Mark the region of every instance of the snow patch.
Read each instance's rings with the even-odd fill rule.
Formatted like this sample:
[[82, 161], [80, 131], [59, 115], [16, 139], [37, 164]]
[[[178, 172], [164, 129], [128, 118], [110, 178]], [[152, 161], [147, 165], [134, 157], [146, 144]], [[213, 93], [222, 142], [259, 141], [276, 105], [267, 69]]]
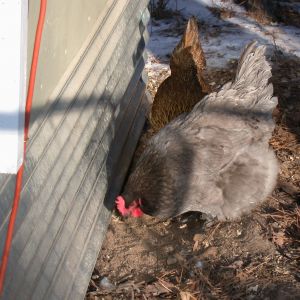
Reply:
[[[268, 46], [269, 52], [276, 48], [287, 54], [293, 54], [300, 57], [300, 29], [292, 26], [286, 26], [281, 24], [263, 25], [259, 23], [246, 14], [245, 9], [241, 6], [236, 4], [232, 1], [210, 0], [179, 0], [168, 2], [168, 8], [172, 10], [177, 10], [181, 16], [181, 26], [180, 19], [177, 15], [170, 19], [156, 20], [152, 20], [149, 26], [150, 40], [147, 48], [149, 56], [147, 63], [147, 69], [155, 72], [161, 68], [165, 68], [169, 61], [169, 58], [174, 48], [180, 40], [182, 35], [182, 27], [192, 15], [196, 16], [200, 22], [200, 37], [202, 46], [206, 56], [208, 68], [223, 68], [233, 59], [238, 59], [244, 46], [251, 41], [257, 40], [259, 44], [263, 44]], [[224, 20], [219, 18], [213, 14], [210, 8], [218, 8], [230, 10], [234, 16]], [[176, 30], [177, 27], [181, 30]]]

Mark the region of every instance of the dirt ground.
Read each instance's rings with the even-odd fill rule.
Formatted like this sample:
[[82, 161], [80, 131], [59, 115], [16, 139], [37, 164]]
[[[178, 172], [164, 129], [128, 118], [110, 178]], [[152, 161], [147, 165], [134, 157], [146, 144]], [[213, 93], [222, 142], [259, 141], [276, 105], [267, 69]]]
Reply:
[[[281, 166], [277, 186], [274, 192], [263, 205], [236, 222], [217, 222], [205, 225], [200, 213], [189, 213], [165, 222], [146, 216], [140, 219], [124, 219], [114, 213], [87, 291], [86, 299], [184, 299], [268, 299], [273, 300], [300, 299], [300, 211], [299, 206], [300, 184], [300, 64], [299, 58], [276, 52], [272, 58], [272, 69], [275, 94], [279, 100], [279, 104], [273, 115], [277, 125], [270, 143], [275, 151]], [[232, 79], [236, 68], [236, 62], [232, 61], [226, 69], [209, 69], [207, 73], [208, 80], [215, 88]], [[168, 71], [163, 71], [155, 76], [149, 76], [148, 90], [153, 96], [161, 81], [168, 75]], [[138, 156], [147, 136], [141, 137], [141, 143], [137, 151]]]

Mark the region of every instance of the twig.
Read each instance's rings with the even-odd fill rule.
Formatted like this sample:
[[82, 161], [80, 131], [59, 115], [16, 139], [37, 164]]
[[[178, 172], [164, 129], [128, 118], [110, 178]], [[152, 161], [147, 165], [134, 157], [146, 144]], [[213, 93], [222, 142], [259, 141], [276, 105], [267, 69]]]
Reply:
[[214, 290], [215, 288], [210, 282], [208, 278], [205, 276], [204, 275], [200, 270], [199, 274], [201, 278], [210, 288]]
[[182, 267], [180, 276], [179, 280], [179, 284], [181, 284], [182, 281], [183, 269]]
[[202, 241], [205, 242], [205, 241], [209, 243], [213, 236], [215, 232], [219, 227], [221, 224], [221, 222], [219, 222], [211, 231], [207, 238], [206, 238]]
[[211, 292], [217, 295], [220, 294], [221, 290], [221, 289], [216, 287], [213, 285], [212, 285], [207, 276], [205, 276], [200, 270], [198, 273], [199, 275], [201, 280], [207, 285], [208, 285], [211, 290]]
[[90, 281], [90, 283], [95, 289], [96, 287], [97, 292], [99, 289], [99, 285], [98, 287], [92, 278]]
[[[174, 292], [165, 285], [167, 282], [165, 280], [158, 278], [159, 283], [166, 289], [170, 292], [172, 293]], [[177, 287], [173, 285], [177, 290], [178, 288]]]
[[[247, 269], [245, 269], [245, 272], [248, 274], [252, 273], [253, 271], [257, 269], [263, 265], [267, 264], [268, 262], [269, 264], [270, 259], [268, 259], [268, 260], [261, 263], [257, 265]], [[269, 256], [265, 257], [268, 258], [268, 257]]]
[[171, 271], [169, 271], [165, 273], [159, 277], [157, 277], [157, 279], [161, 279], [169, 275], [174, 274], [175, 271], [173, 270]]
[[128, 280], [133, 278], [133, 275], [132, 274], [129, 274], [125, 275], [118, 280], [117, 285], [119, 285], [125, 282], [125, 281], [129, 281]]
[[275, 54], [274, 52], [276, 60], [278, 61], [279, 56], [278, 55], [279, 51], [278, 47], [276, 43], [276, 39], [275, 34], [276, 33], [272, 32], [270, 34], [272, 37], [275, 50]]

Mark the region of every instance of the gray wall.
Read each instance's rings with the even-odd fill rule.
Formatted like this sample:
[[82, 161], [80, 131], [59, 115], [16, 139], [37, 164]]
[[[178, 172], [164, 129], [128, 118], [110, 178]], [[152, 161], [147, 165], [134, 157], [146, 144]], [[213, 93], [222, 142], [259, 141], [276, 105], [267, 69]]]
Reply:
[[[43, 32], [43, 37], [40, 52], [33, 106], [42, 108], [45, 103], [49, 98], [54, 89], [74, 58], [81, 48], [91, 32], [98, 18], [103, 18], [105, 4], [109, 1], [105, 0], [49, 0], [47, 4], [47, 12]], [[30, 0], [29, 4], [28, 61], [31, 62], [32, 53], [36, 27], [39, 12], [40, 0]], [[35, 109], [32, 115], [33, 120], [37, 117]], [[28, 73], [29, 75], [30, 63], [28, 65]]]
[[[149, 17], [147, 9], [147, 0], [107, 0], [102, 9], [102, 15], [90, 28], [86, 27], [73, 42], [62, 38], [61, 32], [69, 32], [74, 37], [73, 27], [78, 29], [83, 21], [80, 13], [73, 12], [66, 26], [61, 25], [49, 25], [44, 36], [42, 55], [39, 72], [39, 82], [47, 82], [44, 92], [39, 91], [36, 95], [33, 110], [36, 117], [31, 125], [20, 205], [18, 213], [3, 295], [1, 299], [79, 299], [83, 298], [107, 228], [115, 196], [119, 193], [144, 122], [148, 104], [145, 94], [145, 80], [141, 75], [145, 62], [143, 53], [148, 36], [146, 28]], [[12, 202], [16, 177], [0, 175], [0, 255], [2, 251]], [[55, 48], [60, 54], [56, 61], [48, 61], [47, 51], [52, 52]], [[61, 58], [62, 50], [68, 48], [70, 55], [66, 60]], [[52, 0], [47, 13], [54, 16], [54, 9], [51, 5]], [[72, 6], [79, 5], [84, 1], [72, 1]], [[92, 1], [87, 1], [95, 4], [95, 10], [100, 8]]]

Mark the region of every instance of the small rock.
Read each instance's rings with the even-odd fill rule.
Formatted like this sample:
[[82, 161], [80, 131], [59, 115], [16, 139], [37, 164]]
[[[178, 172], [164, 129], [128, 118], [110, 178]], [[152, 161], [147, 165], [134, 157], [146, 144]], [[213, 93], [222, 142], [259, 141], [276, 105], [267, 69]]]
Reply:
[[97, 280], [99, 277], [99, 275], [92, 275], [92, 279], [95, 280]]
[[196, 243], [197, 240], [199, 242], [203, 240], [204, 239], [204, 235], [202, 234], [198, 234], [200, 233], [196, 234], [195, 234], [193, 238], [193, 239]]
[[205, 241], [201, 244], [203, 245], [205, 249], [209, 247], [210, 245], [209, 241], [207, 240], [203, 240]]
[[177, 259], [174, 257], [169, 257], [167, 260], [167, 265], [173, 265], [177, 263]]
[[281, 227], [277, 222], [273, 222], [275, 223], [272, 223], [272, 227], [278, 229], [282, 228]]
[[184, 224], [185, 223], [187, 223], [189, 218], [187, 217], [180, 220], [180, 222]]
[[107, 277], [103, 277], [101, 281], [100, 282], [100, 286], [106, 289], [113, 289], [114, 287], [114, 286]]
[[196, 275], [194, 271], [190, 271], [189, 274], [190, 277], [194, 277]]
[[210, 247], [204, 251], [201, 256], [204, 258], [212, 257], [216, 257], [218, 253], [218, 249], [215, 247]]
[[164, 226], [169, 226], [170, 224], [170, 220], [166, 220], [168, 221], [163, 222]]
[[166, 253], [169, 253], [167, 254], [174, 252], [174, 247], [170, 245], [166, 246], [165, 245], [165, 249], [164, 247]]
[[254, 286], [250, 287], [246, 290], [249, 292], [255, 292], [255, 294], [258, 290], [258, 285], [256, 285]]
[[179, 253], [180, 257], [184, 257], [189, 255], [189, 250], [181, 250]]
[[182, 262], [182, 263], [186, 262], [186, 260], [184, 256], [189, 255], [185, 252], [180, 252], [182, 253], [177, 253], [174, 255], [177, 261]]
[[242, 234], [242, 230], [238, 230], [236, 231], [237, 235], [237, 236], [241, 236]]
[[204, 265], [202, 261], [197, 261], [195, 265], [196, 268], [203, 269]]
[[239, 269], [243, 266], [244, 262], [242, 260], [238, 260], [236, 261], [234, 261], [231, 265], [227, 266], [234, 269]]
[[153, 245], [157, 245], [158, 243], [158, 238], [157, 240], [156, 238], [152, 240]]

